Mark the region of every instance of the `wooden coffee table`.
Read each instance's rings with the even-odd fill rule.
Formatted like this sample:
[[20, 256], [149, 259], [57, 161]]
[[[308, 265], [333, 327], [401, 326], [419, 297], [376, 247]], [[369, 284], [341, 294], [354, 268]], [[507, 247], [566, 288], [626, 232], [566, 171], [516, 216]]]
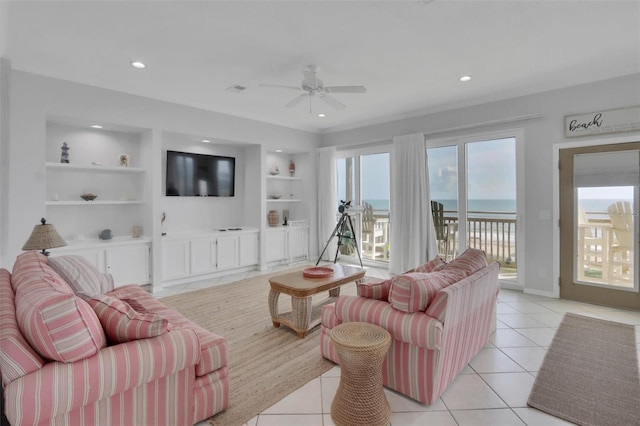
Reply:
[[[320, 312], [323, 306], [334, 302], [340, 292], [340, 286], [363, 278], [365, 274], [365, 269], [348, 266], [332, 264], [325, 266], [334, 269], [333, 275], [325, 278], [304, 278], [302, 270], [272, 277], [269, 281], [271, 288], [269, 295], [269, 308], [274, 327], [278, 327], [282, 324], [296, 331], [300, 339], [304, 337], [307, 331], [320, 324]], [[281, 293], [291, 295], [292, 311], [287, 313], [279, 313], [278, 300]], [[312, 301], [312, 295], [329, 290], [329, 297], [321, 302], [314, 305]]]

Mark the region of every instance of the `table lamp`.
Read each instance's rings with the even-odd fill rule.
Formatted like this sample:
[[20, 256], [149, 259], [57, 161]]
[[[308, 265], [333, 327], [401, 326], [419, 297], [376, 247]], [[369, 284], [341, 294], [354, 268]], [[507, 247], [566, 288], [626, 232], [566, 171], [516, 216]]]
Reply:
[[41, 225], [35, 225], [29, 238], [22, 248], [22, 250], [28, 251], [29, 250], [42, 250], [42, 254], [46, 256], [50, 254], [46, 249], [61, 247], [67, 245], [66, 241], [58, 234], [55, 228], [52, 224], [46, 224], [45, 218], [41, 218]]

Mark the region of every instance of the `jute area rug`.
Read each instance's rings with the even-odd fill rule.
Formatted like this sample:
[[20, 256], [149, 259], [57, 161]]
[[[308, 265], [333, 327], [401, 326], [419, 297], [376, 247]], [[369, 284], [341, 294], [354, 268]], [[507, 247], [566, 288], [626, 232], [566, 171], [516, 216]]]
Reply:
[[[316, 327], [300, 340], [292, 330], [285, 327], [273, 328], [268, 307], [269, 277], [302, 268], [281, 271], [192, 292], [161, 298], [164, 304], [180, 312], [199, 325], [226, 338], [229, 346], [230, 390], [230, 404], [227, 410], [212, 417], [209, 421], [216, 426], [228, 425], [233, 426], [242, 425], [295, 390], [332, 368], [334, 364], [321, 356], [319, 338], [320, 326]], [[281, 295], [279, 309], [283, 312], [291, 310], [290, 296]], [[341, 287], [341, 294], [356, 294], [355, 284], [350, 283]], [[327, 297], [327, 293], [317, 295], [320, 300]]]
[[528, 402], [530, 406], [579, 425], [640, 425], [640, 381], [635, 331], [634, 326], [567, 313], [561, 323], [545, 356], [543, 363], [534, 383]]

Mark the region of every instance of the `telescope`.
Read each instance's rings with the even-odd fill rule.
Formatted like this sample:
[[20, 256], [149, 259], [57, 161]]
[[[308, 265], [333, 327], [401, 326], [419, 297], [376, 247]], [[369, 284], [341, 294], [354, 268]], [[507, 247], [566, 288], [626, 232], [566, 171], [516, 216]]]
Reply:
[[352, 206], [351, 201], [345, 202], [344, 200], [340, 200], [341, 204], [338, 207], [338, 212], [342, 214], [358, 214], [364, 212], [364, 207], [360, 205], [353, 205]]

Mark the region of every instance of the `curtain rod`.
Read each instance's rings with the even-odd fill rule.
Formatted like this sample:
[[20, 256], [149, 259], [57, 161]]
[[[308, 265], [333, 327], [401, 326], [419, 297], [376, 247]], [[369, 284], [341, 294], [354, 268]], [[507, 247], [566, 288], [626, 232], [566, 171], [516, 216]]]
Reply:
[[[547, 116], [545, 113], [537, 113], [535, 114], [531, 114], [511, 117], [459, 126], [436, 130], [429, 132], [423, 132], [425, 137], [458, 131], [485, 127], [495, 125], [505, 124], [536, 119]], [[338, 146], [336, 150], [350, 149], [356, 147], [361, 147], [378, 145], [382, 143], [386, 143], [392, 140], [392, 138], [382, 138], [380, 139], [372, 140], [364, 142]]]

